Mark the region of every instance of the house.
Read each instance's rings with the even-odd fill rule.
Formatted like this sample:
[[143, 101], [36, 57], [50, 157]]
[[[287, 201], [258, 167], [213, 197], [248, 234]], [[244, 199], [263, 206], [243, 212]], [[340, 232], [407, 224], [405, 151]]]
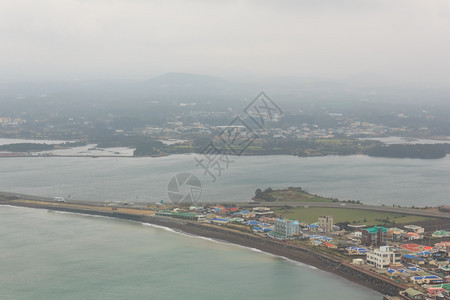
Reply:
[[319, 227], [319, 225], [315, 224], [312, 224], [308, 225], [308, 230], [311, 231], [318, 231]]
[[450, 241], [445, 241], [443, 242], [437, 243], [435, 244], [435, 248], [439, 251], [444, 251], [442, 252], [450, 253]]
[[330, 249], [337, 249], [337, 246], [335, 244], [324, 242], [322, 242], [322, 245]]
[[432, 233], [432, 237], [450, 237], [450, 231], [442, 230], [438, 230], [440, 231], [436, 231]]
[[366, 258], [366, 263], [380, 269], [388, 269], [390, 264], [399, 264], [401, 261], [401, 254], [394, 251], [390, 251], [389, 246], [382, 246], [378, 249], [375, 249], [375, 250], [367, 253]]
[[280, 219], [276, 219], [274, 223], [274, 227], [273, 231], [269, 232], [268, 236], [281, 240], [292, 239], [296, 237], [299, 237], [301, 233], [300, 230], [299, 222], [295, 220], [290, 220], [284, 219], [278, 218]]
[[423, 276], [414, 276], [410, 278], [411, 282], [415, 284], [434, 284], [443, 283], [443, 279], [440, 277], [436, 275], [427, 275]]
[[376, 227], [364, 229], [361, 230], [362, 236], [361, 243], [367, 246], [369, 246], [378, 247], [386, 244], [387, 233], [387, 229], [384, 227], [374, 226]]
[[353, 259], [352, 262], [352, 264], [356, 265], [360, 265], [360, 266], [364, 264], [364, 260], [360, 258], [356, 258], [358, 259]]
[[346, 250], [348, 255], [364, 255], [368, 253], [368, 250], [365, 248], [361, 248], [353, 246], [351, 246], [344, 249]]
[[423, 249], [421, 245], [417, 244], [404, 244], [400, 246], [402, 248], [410, 252], [415, 253], [419, 252]]
[[409, 232], [411, 232], [419, 234], [424, 233], [424, 228], [416, 225], [405, 225], [404, 228]]
[[190, 206], [189, 209], [191, 211], [204, 211], [204, 208], [201, 206]]
[[410, 255], [406, 254], [403, 256], [403, 260], [406, 262], [411, 263], [417, 265], [424, 265], [425, 263], [425, 262], [424, 258], [414, 255]]
[[226, 206], [218, 205], [213, 207], [212, 208], [213, 212], [217, 214], [226, 215], [233, 213], [235, 213], [238, 211], [238, 207], [234, 206]]
[[254, 207], [252, 210], [256, 212], [269, 212], [270, 210], [270, 208], [266, 207]]
[[298, 236], [300, 232], [300, 229], [298, 221], [294, 220], [278, 219], [276, 219], [274, 223], [274, 231], [284, 234], [291, 237], [294, 236]]
[[420, 239], [423, 237], [417, 233], [413, 232], [407, 232], [405, 236], [406, 236], [408, 240], [415, 240]]
[[397, 228], [389, 228], [387, 232], [387, 238], [391, 240], [397, 241], [401, 241], [405, 232], [404, 230]]
[[402, 294], [409, 299], [420, 300], [425, 299], [425, 295], [421, 292], [412, 288], [409, 288], [407, 289], [400, 294]]
[[329, 232], [333, 231], [333, 217], [331, 216], [319, 216], [318, 221], [319, 231], [325, 232]]
[[436, 296], [440, 294], [443, 294], [446, 290], [444, 288], [440, 287], [431, 287], [427, 288], [427, 293], [432, 296]]

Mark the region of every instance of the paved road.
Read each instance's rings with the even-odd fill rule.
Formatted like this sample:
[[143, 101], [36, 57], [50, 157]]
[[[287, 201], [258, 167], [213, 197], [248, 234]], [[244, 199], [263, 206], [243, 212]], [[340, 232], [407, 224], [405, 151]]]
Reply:
[[[0, 191], [0, 196], [9, 197], [14, 197], [27, 200], [43, 201], [54, 202], [59, 202], [55, 198], [51, 197], [38, 196], [34, 195], [30, 195], [17, 193], [5, 192]], [[103, 201], [91, 201], [71, 199], [64, 198], [64, 202], [72, 204], [93, 205], [98, 205], [107, 204]], [[149, 203], [147, 201], [146, 203], [134, 202], [133, 207], [138, 208], [146, 208]], [[107, 203], [110, 205], [125, 206], [123, 201], [116, 201], [112, 200]], [[155, 203], [150, 203], [151, 205]]]
[[[262, 202], [256, 203], [242, 202], [234, 202], [238, 205], [247, 205], [253, 207], [261, 206], [270, 207], [292, 206], [293, 207], [303, 207], [307, 206], [312, 207], [337, 208], [341, 208], [358, 209], [378, 211], [406, 214], [430, 217], [436, 217], [446, 219], [450, 219], [450, 213], [446, 213], [427, 211], [416, 209], [397, 207], [354, 204], [345, 203], [345, 205], [339, 203], [317, 202]], [[15, 193], [1, 192], [0, 190], [0, 195], [8, 196], [12, 197], [17, 196], [23, 199], [43, 201], [55, 201], [52, 197], [45, 197]], [[80, 204], [99, 204], [104, 202], [85, 201], [70, 199], [66, 199], [66, 202]], [[145, 207], [149, 203], [135, 203], [135, 207]]]
[[53, 198], [45, 197], [30, 195], [16, 193], [4, 192], [0, 191], [0, 196], [9, 197], [15, 197], [28, 200], [47, 201], [54, 201], [54, 199]]

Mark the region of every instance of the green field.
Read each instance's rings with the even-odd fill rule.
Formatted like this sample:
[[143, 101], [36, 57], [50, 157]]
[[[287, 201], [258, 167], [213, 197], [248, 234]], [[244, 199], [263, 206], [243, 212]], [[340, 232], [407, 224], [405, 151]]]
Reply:
[[318, 217], [326, 215], [333, 216], [334, 220], [334, 223], [348, 222], [352, 224], [362, 224], [370, 226], [375, 225], [387, 225], [392, 226], [408, 224], [412, 224], [418, 222], [432, 220], [430, 217], [426, 217], [385, 212], [344, 208], [330, 208], [308, 207], [310, 208], [298, 207], [300, 208], [282, 209], [274, 209], [275, 215], [281, 215], [285, 218], [294, 219], [308, 223], [314, 223], [318, 221]]

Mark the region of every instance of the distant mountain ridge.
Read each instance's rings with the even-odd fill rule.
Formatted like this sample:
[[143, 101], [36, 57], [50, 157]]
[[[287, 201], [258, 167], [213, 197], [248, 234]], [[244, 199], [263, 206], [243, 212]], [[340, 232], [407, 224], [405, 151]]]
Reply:
[[217, 77], [213, 76], [196, 74], [187, 73], [169, 72], [145, 81], [145, 83], [152, 86], [167, 87], [191, 87], [220, 86], [224, 87], [232, 84], [224, 79]]
[[146, 80], [140, 82], [134, 85], [135, 91], [145, 94], [150, 94], [163, 96], [168, 95], [183, 95], [187, 97], [210, 96], [232, 95], [240, 90], [240, 85], [215, 76], [204, 75], [187, 73], [171, 72]]

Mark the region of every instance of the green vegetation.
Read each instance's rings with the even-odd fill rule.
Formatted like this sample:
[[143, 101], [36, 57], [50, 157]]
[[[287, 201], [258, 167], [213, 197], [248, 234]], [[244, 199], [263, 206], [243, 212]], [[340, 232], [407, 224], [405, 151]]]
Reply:
[[290, 187], [286, 189], [280, 190], [272, 190], [270, 187], [265, 190], [258, 189], [255, 191], [255, 195], [253, 199], [257, 201], [259, 200], [273, 202], [335, 202], [338, 200], [334, 199], [326, 198], [315, 195], [310, 194], [305, 191], [299, 187]]
[[148, 141], [138, 143], [134, 152], [134, 156], [153, 155], [157, 155], [161, 154], [161, 150], [164, 146], [165, 145], [161, 142], [156, 140], [146, 140]]
[[141, 136], [119, 135], [109, 131], [103, 131], [95, 132], [89, 139], [90, 142], [97, 143], [99, 148], [120, 147], [136, 147], [135, 156], [160, 155], [187, 153], [199, 153], [212, 141], [214, 141], [214, 147], [225, 153], [239, 153], [243, 152], [246, 155], [285, 155], [308, 156], [344, 155], [365, 154], [371, 156], [391, 157], [400, 158], [406, 157], [415, 158], [438, 158], [445, 157], [446, 153], [450, 151], [450, 146], [445, 144], [427, 145], [383, 145], [380, 141], [343, 138], [287, 139], [273, 139], [268, 137], [256, 139], [249, 145], [239, 143], [246, 141], [237, 139], [232, 145], [227, 144], [220, 140], [218, 140], [214, 134], [187, 134], [179, 136], [180, 139], [184, 139], [189, 141], [185, 144], [166, 145], [153, 138], [146, 136]]
[[381, 145], [373, 147], [368, 149], [366, 153], [370, 156], [386, 157], [399, 158], [412, 158], [431, 159], [442, 158], [446, 156], [446, 146], [443, 144], [419, 144], [415, 145], [399, 144], [395, 144], [393, 145]]
[[269, 139], [261, 139], [253, 141], [253, 146], [247, 148], [244, 152], [248, 155], [271, 155], [276, 154], [285, 155], [308, 156], [341, 155], [362, 154], [368, 148], [380, 144], [376, 141], [363, 141], [358, 139], [340, 138], [312, 139], [276, 139]]
[[377, 225], [391, 225], [393, 226], [431, 220], [433, 218], [426, 217], [393, 213], [358, 209], [340, 208], [331, 208], [311, 207], [307, 208], [301, 207], [296, 208], [291, 208], [287, 209], [283, 208], [278, 209], [274, 209], [274, 211], [277, 215], [281, 215], [286, 218], [290, 218], [295, 219], [309, 223], [317, 222], [319, 216], [324, 215], [328, 215], [333, 216], [335, 224], [339, 223], [362, 224], [370, 226]]

